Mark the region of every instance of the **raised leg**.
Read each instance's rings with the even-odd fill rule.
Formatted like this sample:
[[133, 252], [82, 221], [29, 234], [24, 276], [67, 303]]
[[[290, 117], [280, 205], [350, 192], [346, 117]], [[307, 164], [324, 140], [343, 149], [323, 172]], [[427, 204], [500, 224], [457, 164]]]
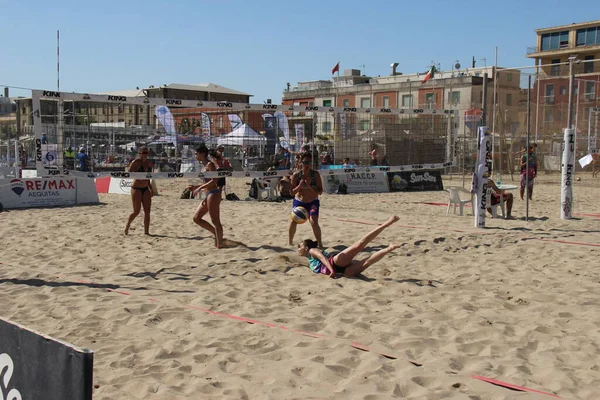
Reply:
[[363, 260], [359, 261], [354, 260], [346, 269], [345, 276], [357, 276], [365, 270], [383, 258], [384, 256], [402, 246], [399, 244], [391, 244], [384, 249], [377, 251], [367, 258]]
[[399, 220], [399, 216], [392, 216], [383, 224], [371, 231], [367, 234], [358, 241], [338, 254], [334, 256], [334, 263], [338, 266], [342, 267], [349, 266], [355, 257], [373, 240], [385, 229], [391, 225]]

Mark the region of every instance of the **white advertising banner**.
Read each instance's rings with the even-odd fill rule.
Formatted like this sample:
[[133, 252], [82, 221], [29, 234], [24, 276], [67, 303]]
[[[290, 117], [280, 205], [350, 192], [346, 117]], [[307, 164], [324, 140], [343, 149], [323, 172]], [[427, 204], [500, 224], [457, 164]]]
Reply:
[[69, 178], [49, 178], [17, 179], [6, 179], [0, 180], [0, 201], [4, 208], [22, 208], [52, 206], [64, 206], [75, 205], [77, 201], [77, 178], [71, 177]]
[[133, 179], [121, 178], [115, 178], [111, 177], [108, 193], [115, 194], [130, 194], [133, 181]]
[[358, 172], [348, 173], [344, 175], [328, 175], [326, 170], [321, 170], [320, 173], [325, 186], [324, 189], [326, 193], [332, 194], [337, 192], [344, 184], [348, 193], [376, 193], [389, 192], [388, 180], [385, 172]]
[[575, 158], [574, 153], [575, 148], [574, 129], [568, 129], [564, 129], [564, 135], [563, 150], [561, 170], [562, 179], [561, 180], [561, 206], [560, 219], [571, 219], [572, 217], [573, 194], [572, 185]]

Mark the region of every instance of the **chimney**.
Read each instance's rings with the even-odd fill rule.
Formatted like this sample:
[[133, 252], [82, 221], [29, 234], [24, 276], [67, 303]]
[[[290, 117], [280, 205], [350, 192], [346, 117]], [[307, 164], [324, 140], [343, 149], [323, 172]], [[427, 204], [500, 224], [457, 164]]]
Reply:
[[393, 76], [397, 75], [396, 71], [397, 67], [399, 64], [400, 63], [395, 62], [391, 64], [390, 63], [391, 71], [391, 76]]
[[4, 89], [4, 97], [7, 98], [9, 97], [9, 89], [10, 88], [6, 87]]

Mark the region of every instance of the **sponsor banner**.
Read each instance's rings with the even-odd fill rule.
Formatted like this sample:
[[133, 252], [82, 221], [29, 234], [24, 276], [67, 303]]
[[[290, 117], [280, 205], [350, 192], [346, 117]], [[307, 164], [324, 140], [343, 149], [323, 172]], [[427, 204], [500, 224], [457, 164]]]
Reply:
[[473, 179], [473, 188], [472, 188], [476, 195], [476, 206], [474, 211], [475, 219], [475, 227], [485, 227], [486, 212], [487, 206], [487, 190], [488, 174], [490, 170], [491, 162], [491, 144], [489, 137], [488, 127], [484, 126], [479, 128], [479, 133], [478, 154], [476, 168]]
[[75, 205], [77, 201], [77, 179], [74, 177], [58, 177], [56, 178], [10, 179], [0, 180], [0, 201], [4, 208], [21, 208], [34, 207], [57, 206], [68, 206]]
[[59, 158], [57, 150], [57, 144], [42, 144], [42, 158], [44, 166], [57, 166], [58, 164]]
[[278, 127], [282, 132], [286, 143], [290, 143], [290, 132], [288, 120], [286, 116], [283, 112], [278, 111], [273, 114], [276, 119], [277, 117]]
[[[68, 171], [69, 176], [74, 176], [82, 178], [97, 178], [105, 176], [109, 176], [113, 178], [146, 179], [203, 178], [216, 178], [221, 177], [222, 172], [179, 172], [181, 173], [167, 172], [150, 173], [140, 172], [94, 172]], [[337, 169], [322, 170], [320, 174], [335, 175], [343, 175], [354, 172], [399, 172], [421, 170], [435, 170], [453, 166], [454, 162], [445, 162], [447, 163], [427, 164], [417, 164], [401, 166], [382, 166], [356, 167], [349, 169], [345, 169], [341, 168]], [[263, 177], [263, 171], [228, 171], [228, 177], [239, 178], [249, 177], [254, 178], [259, 178]], [[289, 170], [278, 170], [275, 176], [279, 177], [288, 176], [293, 172]]]
[[115, 194], [124, 194], [131, 195], [131, 188], [133, 183], [133, 179], [123, 178], [117, 178], [111, 177], [109, 186], [108, 193]]
[[[342, 175], [330, 174], [325, 174], [321, 171], [322, 178], [324, 183], [326, 193], [336, 193], [344, 185], [347, 193], [376, 193], [389, 192], [388, 181], [387, 181], [385, 172], [346, 172]], [[347, 169], [342, 169], [338, 171], [347, 171]], [[337, 170], [330, 170], [327, 172], [332, 172]]]
[[177, 131], [174, 119], [172, 114], [167, 106], [157, 106], [155, 109], [155, 115], [162, 125], [168, 135], [176, 135]]
[[574, 129], [570, 129], [564, 129], [564, 134], [563, 151], [561, 169], [561, 208], [560, 215], [561, 219], [571, 219], [572, 215], [573, 195], [572, 184], [574, 169], [575, 155], [574, 157], [575, 148]]
[[0, 382], [0, 399], [36, 399], [55, 400], [74, 399], [91, 400], [93, 391], [93, 351], [76, 347], [72, 345], [33, 331], [10, 321], [0, 318], [0, 374], [3, 378]]
[[302, 123], [298, 124], [297, 122], [294, 126], [296, 135], [296, 151], [300, 151], [301, 147], [302, 146], [304, 142], [305, 132], [305, 125]]
[[243, 124], [243, 122], [238, 114], [229, 114], [228, 117], [229, 120], [231, 125], [232, 130], [234, 130], [236, 129]]
[[443, 184], [440, 170], [420, 170], [418, 171], [392, 172], [387, 174], [389, 186], [391, 192], [404, 191], [443, 191]]
[[286, 112], [290, 113], [297, 112], [324, 112], [359, 114], [367, 113], [374, 114], [387, 114], [427, 115], [442, 114], [453, 115], [458, 113], [458, 110], [448, 109], [423, 109], [403, 108], [399, 109], [381, 108], [328, 107], [320, 106], [302, 106], [263, 104], [236, 103], [220, 101], [211, 101], [181, 100], [158, 98], [147, 98], [143, 96], [134, 97], [101, 95], [77, 93], [55, 92], [39, 90], [32, 90], [33, 97], [46, 100], [77, 101], [82, 101], [86, 100], [91, 101], [109, 103], [125, 103], [135, 105], [170, 106], [175, 104], [182, 107], [219, 109], [230, 111], [245, 111], [249, 110], [253, 111]]
[[202, 136], [206, 137], [210, 137], [211, 136], [210, 123], [210, 119], [209, 115], [205, 113], [201, 113]]
[[276, 153], [277, 139], [277, 119], [269, 114], [263, 114], [262, 116], [264, 121], [265, 135], [267, 141], [265, 149], [265, 155], [268, 156], [272, 155]]

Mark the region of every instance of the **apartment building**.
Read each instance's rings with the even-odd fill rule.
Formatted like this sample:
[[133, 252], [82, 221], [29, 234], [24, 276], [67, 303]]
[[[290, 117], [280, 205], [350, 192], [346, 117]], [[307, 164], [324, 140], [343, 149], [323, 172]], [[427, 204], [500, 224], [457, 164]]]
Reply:
[[[506, 68], [498, 68], [494, 77], [494, 67], [459, 68], [448, 71], [437, 71], [434, 78], [422, 84], [425, 73], [405, 74], [396, 71], [396, 65], [392, 63], [390, 76], [372, 77], [361, 75], [359, 70], [350, 69], [344, 71], [343, 75], [329, 80], [304, 81], [283, 92], [283, 104], [306, 106], [329, 106], [375, 108], [402, 108], [453, 109], [458, 111], [457, 123], [459, 135], [473, 136], [474, 130], [466, 125], [463, 118], [465, 111], [482, 108], [484, 74], [488, 73], [488, 110], [492, 109], [494, 79], [497, 79], [495, 123], [496, 131], [512, 135], [525, 128], [519, 124], [520, 71]], [[334, 130], [332, 117], [328, 115], [298, 115], [291, 118], [301, 121], [314, 119], [315, 136], [332, 136]], [[375, 129], [377, 119], [364, 116], [353, 122], [356, 135]], [[488, 125], [493, 126], [489, 116]]]
[[[538, 78], [534, 84], [532, 98], [535, 108], [532, 112], [532, 130], [543, 138], [561, 137], [563, 129], [567, 127], [568, 121], [569, 75], [572, 71], [575, 79], [574, 96], [574, 115], [573, 122], [579, 135], [586, 133], [590, 122], [597, 132], [599, 122], [597, 116], [590, 121], [590, 107], [599, 107], [600, 77], [600, 20], [536, 29], [536, 45], [527, 49], [527, 57], [535, 60]], [[571, 69], [569, 63], [573, 63]]]
[[[157, 126], [153, 108], [149, 106], [140, 106], [120, 104], [78, 102], [74, 104], [70, 102], [64, 102], [65, 129], [69, 129], [69, 125], [88, 125], [92, 123], [123, 123], [127, 126]], [[223, 101], [248, 103], [252, 95], [212, 83], [198, 85], [180, 84], [170, 84], [157, 87], [153, 86], [143, 89], [124, 90], [100, 93], [114, 96], [137, 97], [168, 98], [187, 100], [216, 101]], [[33, 123], [31, 98], [17, 99], [19, 105], [18, 109], [21, 132], [28, 133]], [[42, 123], [55, 124], [57, 116], [57, 102], [42, 102]]]

